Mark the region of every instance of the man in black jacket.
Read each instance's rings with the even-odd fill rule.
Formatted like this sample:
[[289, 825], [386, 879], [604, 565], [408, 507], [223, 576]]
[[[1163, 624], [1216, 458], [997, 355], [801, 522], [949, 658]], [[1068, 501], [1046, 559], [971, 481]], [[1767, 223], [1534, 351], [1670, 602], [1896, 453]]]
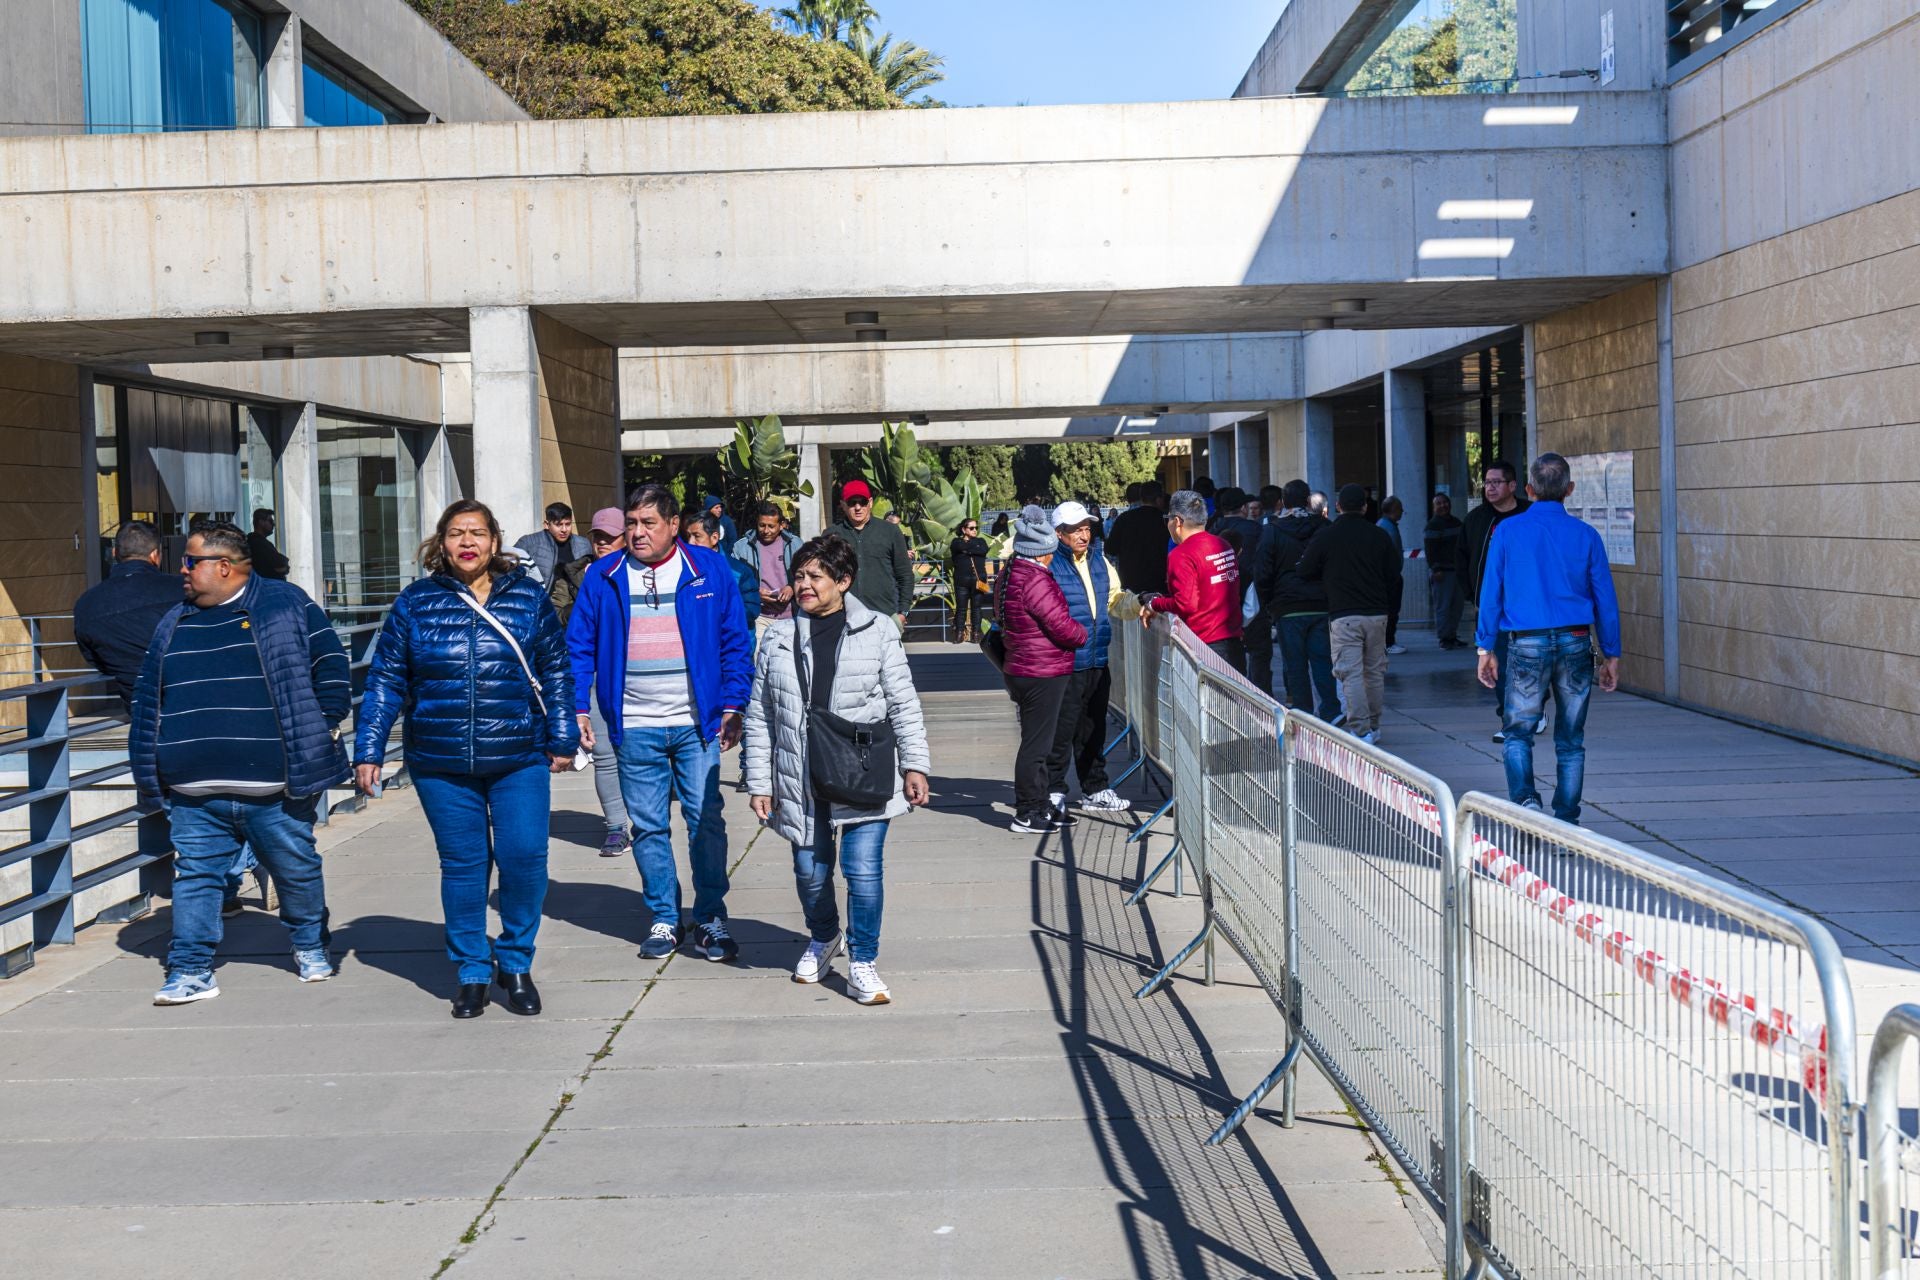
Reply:
[[277, 580], [287, 580], [290, 570], [290, 560], [276, 548], [271, 539], [276, 527], [275, 513], [270, 508], [259, 508], [252, 512], [252, 530], [247, 539], [254, 575]]
[[1166, 525], [1165, 491], [1157, 481], [1145, 481], [1140, 487], [1140, 505], [1128, 509], [1116, 517], [1105, 541], [1105, 554], [1119, 572], [1123, 588], [1139, 596], [1146, 597], [1164, 595], [1167, 591], [1166, 574], [1170, 540]]
[[1378, 725], [1384, 706], [1384, 680], [1387, 664], [1385, 633], [1393, 593], [1399, 587], [1399, 557], [1388, 534], [1366, 518], [1367, 492], [1360, 484], [1347, 484], [1338, 493], [1339, 518], [1315, 536], [1298, 564], [1299, 576], [1308, 581], [1325, 581], [1334, 672], [1340, 683], [1345, 706], [1347, 731], [1372, 744], [1379, 741]]
[[[1462, 584], [1471, 600], [1478, 601], [1489, 549], [1494, 532], [1500, 523], [1527, 510], [1531, 503], [1519, 492], [1517, 471], [1512, 463], [1503, 458], [1488, 463], [1483, 472], [1483, 502], [1466, 515], [1461, 533]], [[1499, 672], [1494, 689], [1495, 712], [1503, 727], [1491, 737], [1495, 743], [1504, 743], [1507, 640], [1505, 633], [1500, 633], [1494, 651]]]
[[82, 657], [94, 668], [112, 679], [124, 708], [130, 710], [134, 689], [156, 628], [165, 614], [185, 600], [182, 578], [161, 568], [161, 539], [154, 525], [137, 520], [124, 523], [115, 541], [115, 563], [108, 578], [81, 594], [73, 609], [75, 641]]
[[1326, 593], [1319, 583], [1301, 580], [1296, 567], [1313, 537], [1329, 525], [1325, 519], [1307, 509], [1311, 491], [1304, 480], [1294, 479], [1281, 489], [1278, 508], [1265, 523], [1254, 557], [1253, 582], [1264, 617], [1272, 621], [1279, 649], [1287, 704], [1311, 713], [1318, 695], [1318, 715], [1331, 723], [1340, 715], [1338, 689], [1332, 673]]
[[1452, 514], [1450, 496], [1443, 493], [1432, 497], [1432, 516], [1424, 528], [1423, 543], [1429, 571], [1430, 612], [1440, 648], [1449, 649], [1461, 646], [1457, 634], [1463, 604], [1459, 566], [1463, 523]]

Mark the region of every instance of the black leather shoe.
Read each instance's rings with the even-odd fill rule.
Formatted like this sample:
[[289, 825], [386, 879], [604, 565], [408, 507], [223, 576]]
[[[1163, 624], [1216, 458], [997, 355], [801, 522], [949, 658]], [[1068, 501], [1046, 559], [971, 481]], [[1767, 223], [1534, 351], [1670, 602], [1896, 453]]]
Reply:
[[524, 1016], [538, 1015], [542, 1010], [541, 999], [529, 973], [511, 974], [496, 970], [496, 980], [504, 993], [504, 1005], [513, 1013]]
[[452, 1016], [457, 1019], [468, 1019], [480, 1016], [485, 1010], [489, 1002], [489, 986], [485, 983], [470, 983], [461, 985], [452, 1005]]

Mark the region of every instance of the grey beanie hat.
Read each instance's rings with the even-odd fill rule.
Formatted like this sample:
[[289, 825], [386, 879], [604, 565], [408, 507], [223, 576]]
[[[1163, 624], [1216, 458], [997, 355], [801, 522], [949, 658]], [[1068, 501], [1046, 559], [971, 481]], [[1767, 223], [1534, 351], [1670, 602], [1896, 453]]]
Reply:
[[1021, 509], [1014, 523], [1014, 554], [1019, 557], [1034, 558], [1052, 553], [1057, 549], [1058, 539], [1047, 512], [1041, 506], [1030, 504]]

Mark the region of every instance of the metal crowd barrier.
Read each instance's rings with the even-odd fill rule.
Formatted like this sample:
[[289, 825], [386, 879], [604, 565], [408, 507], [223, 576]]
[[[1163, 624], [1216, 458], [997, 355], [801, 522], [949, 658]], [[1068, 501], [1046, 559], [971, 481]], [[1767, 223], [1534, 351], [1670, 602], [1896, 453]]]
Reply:
[[[1875, 1280], [1897, 1280], [1920, 1275], [1920, 1133], [1913, 1105], [1903, 1108], [1900, 1084], [1909, 1044], [1920, 1043], [1920, 1006], [1905, 1003], [1892, 1009], [1883, 1019], [1872, 1043], [1867, 1076], [1866, 1131], [1869, 1263], [1867, 1274]], [[1920, 1090], [1909, 1090], [1904, 1096], [1911, 1102], [1920, 1102]], [[1920, 1071], [1907, 1074], [1908, 1082], [1920, 1083]]]
[[1821, 924], [1749, 893], [1546, 816], [1476, 792], [1456, 800], [1441, 780], [1298, 711], [1283, 711], [1169, 619], [1115, 628], [1116, 699], [1147, 758], [1169, 778], [1177, 844], [1197, 866], [1206, 910], [1203, 929], [1138, 991], [1145, 999], [1204, 948], [1209, 982], [1216, 931], [1246, 962], [1289, 1024], [1285, 1057], [1207, 1140], [1221, 1143], [1279, 1086], [1281, 1126], [1293, 1126], [1293, 1077], [1303, 1056], [1320, 1068], [1443, 1220], [1449, 1277], [1852, 1277], [1870, 1218], [1876, 1277], [1895, 1277], [1915, 1249], [1920, 1138], [1894, 1103], [1901, 1050], [1920, 1033], [1920, 1008], [1896, 1011], [1875, 1047], [1865, 1207], [1857, 1156], [1853, 1001], [1838, 948]]

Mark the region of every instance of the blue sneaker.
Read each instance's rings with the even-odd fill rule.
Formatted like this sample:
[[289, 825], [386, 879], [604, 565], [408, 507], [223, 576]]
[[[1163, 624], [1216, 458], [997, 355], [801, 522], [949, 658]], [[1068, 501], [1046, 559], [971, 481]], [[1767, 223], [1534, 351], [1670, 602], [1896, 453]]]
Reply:
[[679, 943], [679, 936], [676, 927], [662, 922], [657, 922], [652, 925], [649, 936], [645, 939], [638, 954], [643, 958], [652, 959], [663, 959], [673, 954]]
[[329, 980], [335, 973], [335, 968], [325, 948], [303, 951], [295, 951], [295, 956], [299, 980], [304, 983]]
[[217, 997], [220, 993], [216, 980], [211, 972], [199, 973], [170, 973], [162, 987], [154, 994], [153, 1003], [158, 1006], [179, 1005]]

